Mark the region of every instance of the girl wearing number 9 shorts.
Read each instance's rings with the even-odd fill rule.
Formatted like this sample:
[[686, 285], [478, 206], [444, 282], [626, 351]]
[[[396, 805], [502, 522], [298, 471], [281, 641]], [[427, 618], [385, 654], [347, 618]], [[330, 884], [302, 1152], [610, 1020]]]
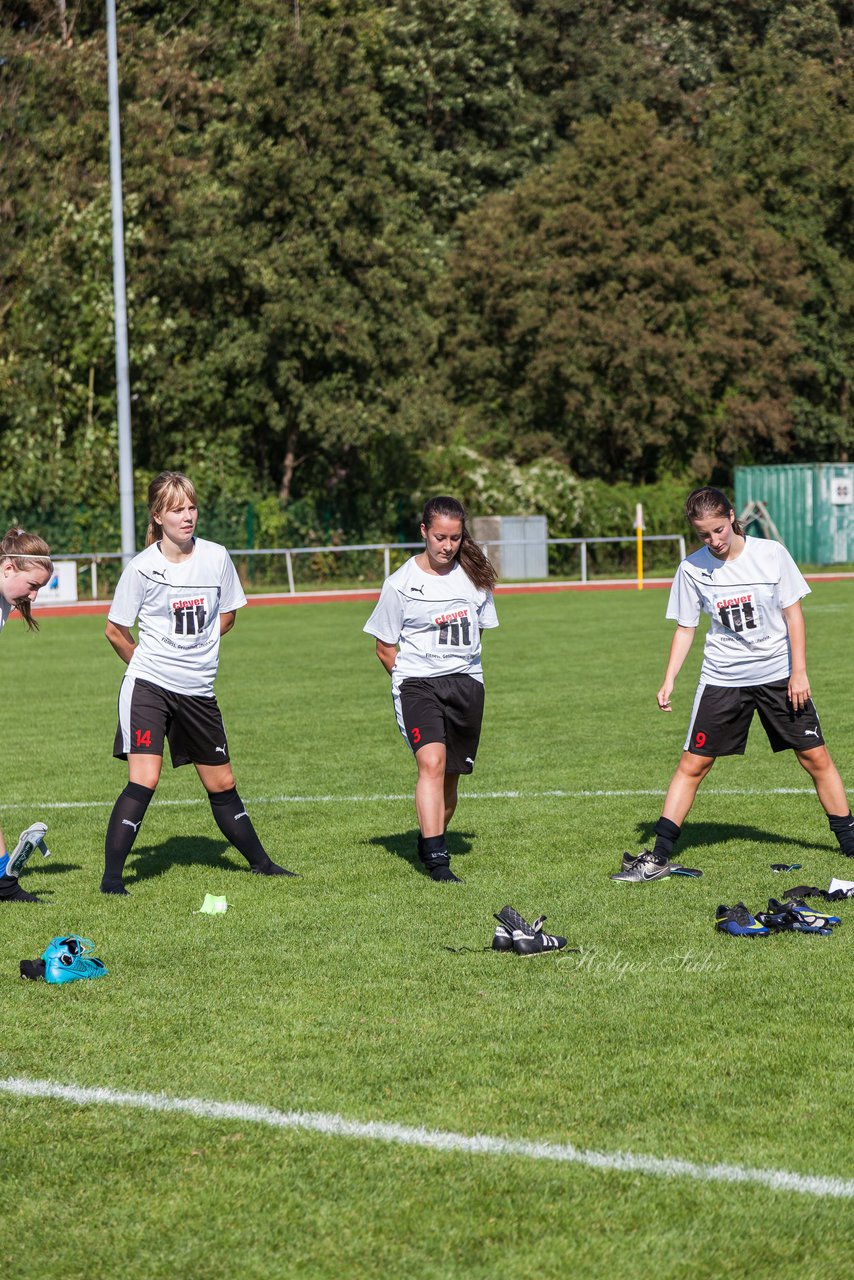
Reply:
[[[166, 471], [152, 480], [148, 495], [150, 514], [145, 550], [131, 560], [120, 577], [106, 627], [106, 636], [127, 668], [119, 693], [119, 721], [113, 755], [128, 761], [129, 781], [113, 808], [105, 841], [105, 868], [100, 891], [124, 897], [123, 868], [160, 777], [166, 740], [169, 744], [173, 768], [192, 762], [209, 798], [214, 819], [222, 834], [246, 859], [252, 872], [264, 876], [293, 875], [268, 858], [236, 789], [223, 722], [212, 688], [218, 665], [220, 638], [234, 627], [236, 611], [248, 603], [225, 547], [194, 536], [199, 511], [194, 486], [183, 474]], [[139, 639], [135, 642], [130, 627], [138, 620]]]
[[415, 756], [418, 773], [414, 798], [419, 826], [418, 854], [428, 874], [436, 881], [458, 882], [451, 870], [445, 832], [457, 805], [459, 775], [472, 773], [480, 735], [484, 700], [481, 643], [481, 631], [499, 626], [492, 595], [496, 576], [487, 558], [467, 530], [465, 509], [451, 497], [434, 497], [424, 507], [420, 532], [426, 546], [385, 581], [379, 601], [363, 630], [375, 637], [377, 655], [391, 677], [394, 708], [399, 728]]
[[616, 879], [654, 879], [669, 872], [668, 860], [699, 787], [720, 755], [743, 755], [753, 713], [757, 711], [773, 751], [793, 750], [812, 781], [843, 855], [854, 857], [854, 822], [839, 773], [825, 745], [806, 670], [804, 622], [800, 600], [811, 591], [786, 549], [779, 542], [746, 536], [725, 494], [708, 486], [693, 492], [686, 502], [686, 515], [704, 546], [681, 561], [672, 586], [667, 615], [677, 623], [664, 680], [656, 698], [661, 711], [670, 712], [673, 686], [690, 648], [702, 611], [711, 616], [702, 669], [682, 757], [669, 785], [652, 852], [640, 856], [651, 864], [639, 874], [626, 865]]

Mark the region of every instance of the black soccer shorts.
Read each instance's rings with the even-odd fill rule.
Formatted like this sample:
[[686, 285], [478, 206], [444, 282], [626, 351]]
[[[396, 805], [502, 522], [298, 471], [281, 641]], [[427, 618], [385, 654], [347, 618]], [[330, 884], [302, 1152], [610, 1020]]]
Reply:
[[778, 752], [789, 749], [803, 751], [825, 744], [815, 706], [810, 698], [802, 710], [795, 711], [787, 695], [788, 679], [755, 686], [729, 687], [701, 684], [698, 688], [684, 750], [696, 755], [710, 757], [744, 754], [753, 715], [757, 712], [773, 751]]
[[118, 704], [118, 724], [113, 753], [115, 758], [126, 759], [129, 754], [164, 755], [164, 742], [168, 740], [173, 768], [190, 763], [206, 765], [230, 763], [227, 741], [221, 714], [215, 697], [180, 694], [162, 688], [148, 681], [126, 676], [120, 689]]
[[484, 685], [466, 673], [426, 678], [404, 679], [394, 697], [396, 715], [402, 733], [414, 753], [429, 743], [443, 743], [446, 748], [446, 773], [471, 774], [474, 765], [480, 737], [484, 705]]

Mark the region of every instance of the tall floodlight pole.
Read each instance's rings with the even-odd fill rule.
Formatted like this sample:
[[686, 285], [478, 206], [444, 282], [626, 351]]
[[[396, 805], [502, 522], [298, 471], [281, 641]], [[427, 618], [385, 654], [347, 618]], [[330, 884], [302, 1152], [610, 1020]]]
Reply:
[[128, 345], [121, 161], [116, 22], [115, 0], [106, 0], [111, 191], [112, 195], [112, 229], [115, 339], [118, 419], [119, 480], [120, 500], [122, 559], [125, 566], [135, 553], [135, 532]]

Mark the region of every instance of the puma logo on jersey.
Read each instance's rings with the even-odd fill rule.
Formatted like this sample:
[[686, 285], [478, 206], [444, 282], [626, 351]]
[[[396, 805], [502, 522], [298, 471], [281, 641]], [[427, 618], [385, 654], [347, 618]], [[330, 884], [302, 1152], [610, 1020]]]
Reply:
[[227, 754], [226, 745], [222, 745], [224, 746], [219, 746], [215, 747], [215, 753], [222, 753], [225, 757]]
[[159, 570], [152, 571], [152, 576], [160, 576], [165, 583], [166, 579], [165, 571]]
[[134, 823], [127, 819], [122, 819], [122, 825], [127, 825], [131, 827], [135, 833], [136, 833], [141, 822]]
[[804, 736], [815, 736], [817, 739], [819, 736], [819, 732], [818, 727], [811, 729], [804, 729]]
[[707, 578], [711, 581], [713, 577], [713, 571], [703, 570], [700, 575]]
[[417, 591], [423, 596], [424, 594], [424, 590], [423, 586], [419, 587], [414, 586], [410, 588], [413, 593]]

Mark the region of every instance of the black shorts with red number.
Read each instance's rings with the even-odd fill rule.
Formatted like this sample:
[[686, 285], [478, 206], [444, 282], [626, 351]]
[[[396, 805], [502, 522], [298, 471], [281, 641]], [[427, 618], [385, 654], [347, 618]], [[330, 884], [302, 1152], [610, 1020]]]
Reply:
[[754, 711], [758, 714], [773, 751], [778, 752], [789, 749], [804, 751], [824, 744], [817, 712], [811, 698], [802, 710], [795, 711], [788, 697], [788, 679], [761, 685], [738, 687], [702, 685], [698, 688], [684, 750], [696, 755], [711, 757], [744, 754]]
[[426, 744], [439, 742], [446, 746], [446, 773], [467, 774], [472, 772], [479, 742], [484, 708], [484, 685], [466, 673], [426, 678], [411, 678], [403, 680], [395, 700], [397, 718], [404, 736], [414, 752]]
[[173, 768], [190, 763], [208, 765], [229, 763], [228, 747], [221, 714], [215, 697], [180, 694], [162, 688], [145, 680], [125, 676], [120, 689], [118, 704], [118, 724], [113, 753], [115, 758], [126, 759], [129, 754], [164, 755], [164, 742], [168, 740]]

